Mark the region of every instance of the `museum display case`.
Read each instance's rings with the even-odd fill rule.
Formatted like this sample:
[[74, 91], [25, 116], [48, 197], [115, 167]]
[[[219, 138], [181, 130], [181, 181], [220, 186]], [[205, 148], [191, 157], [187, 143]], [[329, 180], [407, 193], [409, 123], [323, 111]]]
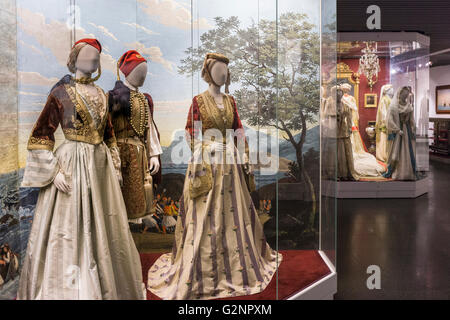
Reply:
[[[255, 299], [332, 299], [337, 290], [336, 259], [336, 200], [339, 138], [335, 135], [340, 119], [337, 101], [341, 101], [338, 63], [336, 45], [336, 1], [253, 0], [249, 1], [157, 0], [52, 0], [41, 2], [26, 0], [7, 0], [0, 10], [3, 17], [0, 56], [5, 94], [1, 102], [2, 136], [0, 241], [1, 253], [0, 299], [244, 299], [251, 295]], [[406, 42], [396, 48], [390, 66], [404, 66], [398, 57], [416, 52], [416, 42]], [[413, 87], [416, 97], [418, 81], [405, 83], [399, 75], [390, 82]], [[418, 168], [425, 172], [425, 160], [418, 158]], [[221, 162], [209, 162], [222, 154]], [[419, 72], [406, 63], [409, 72]]]
[[433, 123], [433, 128], [429, 129], [433, 131], [432, 141], [429, 147], [431, 152], [438, 154], [446, 155], [450, 155], [450, 144], [449, 140], [450, 128], [450, 120], [443, 118], [430, 118], [430, 123]]
[[[342, 108], [350, 108], [350, 118], [348, 124], [352, 149], [347, 154], [344, 147], [338, 147], [338, 186], [336, 191], [339, 198], [414, 198], [427, 192], [427, 174], [429, 161], [428, 142], [428, 110], [429, 88], [429, 38], [421, 34], [412, 32], [344, 32], [338, 34], [338, 46], [336, 71], [338, 84], [342, 97]], [[352, 168], [351, 174], [339, 172], [348, 165]]]

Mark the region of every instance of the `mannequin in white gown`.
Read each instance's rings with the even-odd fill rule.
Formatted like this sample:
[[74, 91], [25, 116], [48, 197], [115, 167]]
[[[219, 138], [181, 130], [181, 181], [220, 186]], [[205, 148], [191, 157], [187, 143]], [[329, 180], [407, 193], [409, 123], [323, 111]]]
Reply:
[[352, 111], [352, 133], [351, 138], [353, 154], [354, 167], [357, 174], [362, 177], [381, 177], [382, 173], [386, 171], [385, 167], [378, 162], [375, 157], [367, 151], [359, 131], [359, 113], [355, 98], [349, 94], [351, 87], [349, 84], [345, 83], [340, 86], [344, 93], [341, 102], [347, 104]]
[[390, 105], [387, 117], [387, 128], [389, 147], [388, 168], [388, 172], [386, 172], [385, 177], [391, 177], [395, 180], [417, 180], [416, 172], [415, 145], [415, 132], [416, 130], [414, 116], [414, 97], [410, 87], [404, 86], [398, 90], [395, 97]]
[[380, 101], [378, 106], [376, 122], [376, 155], [377, 159], [381, 161], [386, 162], [388, 157], [387, 131], [386, 126], [388, 109], [394, 94], [394, 90], [392, 84], [386, 84], [381, 88], [380, 95]]

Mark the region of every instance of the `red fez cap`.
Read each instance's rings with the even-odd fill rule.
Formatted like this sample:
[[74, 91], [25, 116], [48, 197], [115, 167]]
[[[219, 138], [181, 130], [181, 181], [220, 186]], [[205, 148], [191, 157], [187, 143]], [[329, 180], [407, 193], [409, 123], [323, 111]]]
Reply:
[[95, 39], [85, 38], [80, 40], [79, 39], [76, 43], [75, 41], [74, 47], [78, 44], [83, 42], [88, 44], [94, 47], [95, 48], [101, 53], [102, 49], [102, 47], [99, 41]]
[[126, 52], [121, 56], [121, 57], [118, 62], [118, 67], [123, 74], [127, 77], [136, 66], [143, 62], [146, 62], [146, 59], [141, 56], [136, 50], [131, 50]]

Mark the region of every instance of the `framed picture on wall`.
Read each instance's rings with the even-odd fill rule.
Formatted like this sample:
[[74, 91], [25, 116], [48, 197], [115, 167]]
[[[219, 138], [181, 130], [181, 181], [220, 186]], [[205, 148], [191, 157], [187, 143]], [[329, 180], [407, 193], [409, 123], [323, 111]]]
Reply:
[[450, 114], [450, 85], [447, 85], [443, 86], [437, 86], [436, 89], [436, 114]]
[[364, 96], [364, 106], [367, 108], [376, 108], [377, 106], [377, 94], [371, 93], [366, 93]]

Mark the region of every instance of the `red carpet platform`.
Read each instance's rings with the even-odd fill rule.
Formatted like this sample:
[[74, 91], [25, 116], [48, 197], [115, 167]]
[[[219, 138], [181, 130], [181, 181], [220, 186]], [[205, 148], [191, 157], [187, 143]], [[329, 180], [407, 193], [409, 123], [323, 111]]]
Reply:
[[[285, 251], [280, 251], [283, 255], [283, 261], [279, 267], [278, 280], [278, 287], [279, 299], [286, 299], [324, 277], [331, 273], [327, 266], [317, 251], [313, 250], [289, 250]], [[251, 295], [232, 298], [226, 298], [222, 300], [272, 300], [276, 299], [276, 275], [272, 280], [264, 291], [258, 294]], [[141, 259], [144, 283], [147, 283], [147, 272], [151, 266], [162, 253], [156, 253], [154, 254], [140, 254]], [[160, 300], [158, 297], [147, 290], [147, 300]]]

